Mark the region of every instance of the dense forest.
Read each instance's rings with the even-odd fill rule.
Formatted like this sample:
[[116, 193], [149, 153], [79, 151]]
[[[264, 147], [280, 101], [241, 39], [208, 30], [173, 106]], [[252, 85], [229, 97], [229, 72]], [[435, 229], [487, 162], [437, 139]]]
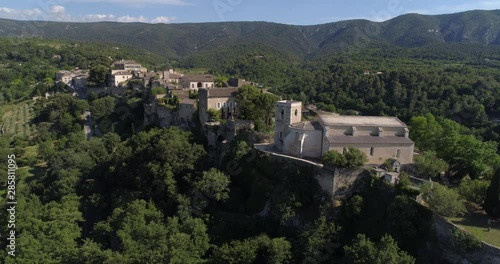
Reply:
[[[413, 263], [430, 232], [430, 213], [422, 208], [411, 198], [414, 194], [402, 184], [395, 189], [380, 180], [369, 178], [362, 184], [358, 194], [342, 206], [335, 206], [320, 189], [310, 170], [285, 163], [281, 164], [254, 150], [246, 143], [244, 135], [233, 141], [221, 166], [214, 165], [202, 146], [191, 133], [174, 128], [161, 129], [153, 128], [122, 139], [120, 135], [112, 133], [86, 141], [80, 127], [79, 113], [87, 107], [86, 102], [62, 93], [48, 100], [39, 100], [35, 106], [39, 125], [43, 127], [31, 141], [16, 137], [14, 149], [9, 148], [9, 139], [2, 136], [2, 159], [13, 150], [20, 166], [42, 167], [44, 173], [28, 177], [28, 173], [19, 171], [18, 178], [23, 180], [23, 186], [19, 186], [16, 225], [18, 234], [16, 258], [6, 258], [6, 251], [1, 252], [8, 263], [139, 263], [297, 263], [301, 262], [314, 263], [344, 259], [348, 263], [359, 263], [359, 252], [373, 251], [362, 263], [384, 263], [388, 260], [399, 263]], [[24, 146], [38, 144], [38, 152], [31, 155], [22, 151]], [[303, 219], [307, 224], [301, 228], [295, 227], [294, 219]], [[260, 211], [270, 202], [271, 209], [268, 214], [261, 215]], [[338, 222], [332, 222], [332, 215], [337, 215]], [[8, 210], [2, 210], [2, 217], [6, 218]], [[406, 225], [414, 228], [410, 233]]]

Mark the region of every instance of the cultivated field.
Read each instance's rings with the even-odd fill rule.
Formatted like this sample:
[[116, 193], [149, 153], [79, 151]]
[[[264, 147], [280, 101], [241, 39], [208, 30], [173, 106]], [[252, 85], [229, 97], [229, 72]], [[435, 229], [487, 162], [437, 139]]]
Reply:
[[2, 117], [2, 122], [0, 123], [0, 127], [5, 134], [12, 135], [31, 137], [33, 135], [35, 126], [30, 124], [30, 122], [33, 117], [33, 111], [32, 102], [23, 102], [16, 105], [12, 105], [3, 107], [2, 109], [4, 113]]

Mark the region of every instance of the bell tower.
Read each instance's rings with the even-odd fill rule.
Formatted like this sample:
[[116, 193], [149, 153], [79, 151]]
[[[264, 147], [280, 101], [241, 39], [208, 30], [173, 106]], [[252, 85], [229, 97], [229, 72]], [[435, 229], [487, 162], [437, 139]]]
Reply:
[[301, 122], [302, 102], [298, 101], [287, 101], [280, 101], [276, 102], [275, 113], [275, 121], [274, 142], [275, 146], [279, 151], [283, 151], [284, 141], [289, 132], [289, 128], [292, 124]]

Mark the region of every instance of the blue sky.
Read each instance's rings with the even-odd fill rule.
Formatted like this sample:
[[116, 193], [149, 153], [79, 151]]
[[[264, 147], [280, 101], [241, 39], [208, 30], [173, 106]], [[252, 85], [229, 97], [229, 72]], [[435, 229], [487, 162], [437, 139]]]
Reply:
[[31, 20], [71, 21], [78, 22], [109, 21], [158, 23], [214, 22], [225, 21], [265, 21], [301, 25], [310, 25], [358, 18], [362, 18], [374, 21], [383, 21], [405, 13], [436, 14], [451, 13], [476, 9], [500, 9], [500, 0], [479, 0], [475, 1], [453, 0], [352, 0], [348, 1], [334, 0], [313, 0], [307, 1], [290, 0], [286, 1], [270, 0], [29, 0], [7, 1], [3, 0], [0, 4], [0, 18]]

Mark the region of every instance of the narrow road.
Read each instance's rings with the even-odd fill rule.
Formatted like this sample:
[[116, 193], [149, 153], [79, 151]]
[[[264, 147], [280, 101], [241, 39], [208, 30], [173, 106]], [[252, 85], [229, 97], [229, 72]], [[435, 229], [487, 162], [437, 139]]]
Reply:
[[93, 136], [93, 131], [94, 123], [91, 116], [91, 112], [89, 111], [84, 111], [83, 117], [84, 121], [84, 132], [88, 140], [89, 139]]

